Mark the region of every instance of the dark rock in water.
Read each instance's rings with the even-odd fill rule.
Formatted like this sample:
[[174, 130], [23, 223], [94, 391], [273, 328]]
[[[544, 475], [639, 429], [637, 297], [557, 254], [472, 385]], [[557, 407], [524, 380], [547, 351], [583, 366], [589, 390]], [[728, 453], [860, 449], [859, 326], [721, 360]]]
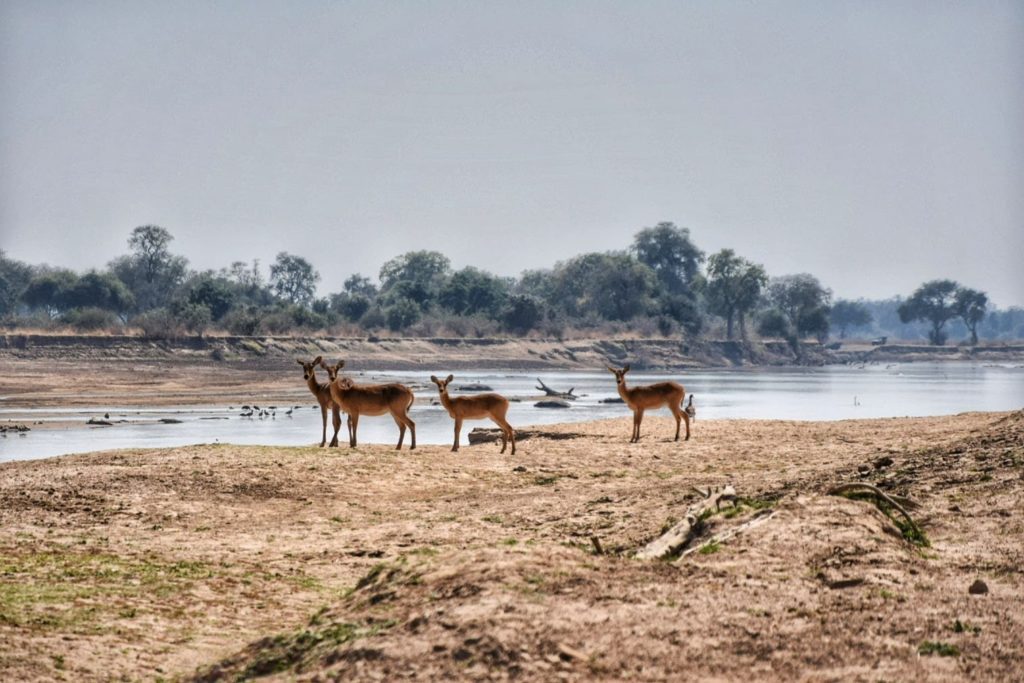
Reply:
[[859, 466], [858, 467], [858, 472], [863, 475], [865, 475], [869, 473], [871, 469], [868, 465], [864, 464], [863, 464]]
[[172, 418], [160, 418], [159, 422], [166, 424], [179, 424], [183, 421], [178, 419]]
[[534, 404], [535, 407], [542, 408], [569, 408], [572, 406], [568, 401], [559, 399], [553, 399], [551, 400], [543, 400]]
[[493, 391], [492, 387], [481, 383], [472, 384], [462, 385], [456, 388], [456, 391], [465, 392], [470, 392]]
[[885, 456], [875, 460], [873, 464], [876, 469], [882, 469], [890, 466], [895, 462], [890, 456]]
[[605, 404], [623, 404], [624, 400], [620, 397], [609, 398], [602, 399], [598, 402]]
[[976, 579], [971, 585], [968, 590], [969, 594], [976, 595], [980, 595], [987, 594], [989, 591], [988, 587], [986, 583], [980, 579]]
[[91, 418], [86, 423], [90, 425], [109, 426], [113, 426], [113, 423], [107, 420]]

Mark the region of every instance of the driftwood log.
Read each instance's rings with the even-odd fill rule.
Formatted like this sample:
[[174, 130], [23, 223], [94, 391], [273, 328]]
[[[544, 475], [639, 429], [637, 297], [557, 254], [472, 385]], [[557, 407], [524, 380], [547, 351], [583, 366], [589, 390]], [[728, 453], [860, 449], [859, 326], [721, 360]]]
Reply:
[[[556, 432], [537, 429], [516, 429], [516, 440], [521, 441], [533, 438], [543, 438], [553, 440], [564, 440], [582, 438], [584, 434], [573, 432]], [[501, 439], [501, 430], [493, 428], [474, 428], [469, 432], [468, 437], [470, 445], [495, 442]]]
[[759, 510], [753, 518], [744, 523], [727, 530], [719, 534], [714, 535], [708, 540], [693, 547], [687, 549], [680, 553], [679, 560], [680, 560], [693, 553], [710, 544], [722, 542], [758, 526], [775, 516], [776, 512], [772, 510]]
[[707, 490], [693, 489], [703, 496], [702, 500], [689, 507], [686, 512], [683, 520], [676, 524], [658, 538], [648, 544], [637, 552], [635, 558], [645, 560], [658, 559], [678, 552], [699, 530], [704, 513], [713, 509], [717, 511], [723, 502], [728, 501], [735, 505], [737, 498], [735, 489], [731, 484], [723, 487], [709, 488]]
[[538, 390], [544, 391], [547, 396], [559, 398], [567, 400], [575, 400], [579, 397], [573, 394], [574, 387], [567, 392], [556, 391], [548, 386], [539, 378], [537, 378], [539, 385], [535, 388]]

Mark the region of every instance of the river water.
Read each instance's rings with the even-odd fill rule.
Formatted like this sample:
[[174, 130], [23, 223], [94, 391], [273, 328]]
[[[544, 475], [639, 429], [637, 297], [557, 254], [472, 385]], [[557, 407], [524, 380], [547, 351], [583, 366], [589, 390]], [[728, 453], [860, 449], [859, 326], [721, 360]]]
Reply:
[[[808, 368], [765, 368], [753, 370], [703, 370], [669, 374], [632, 372], [626, 377], [631, 386], [672, 378], [683, 383], [698, 409], [697, 419], [746, 419], [832, 420], [908, 416], [949, 415], [970, 411], [1000, 411], [1024, 408], [1024, 365], [949, 362]], [[300, 446], [320, 443], [320, 412], [307, 393], [289, 417], [284, 414], [288, 406], [278, 406], [276, 418], [241, 417], [238, 406], [219, 405], [149, 408], [98, 405], [95, 409], [21, 409], [0, 397], [0, 422], [28, 423], [71, 420], [82, 425], [64, 429], [34, 429], [23, 436], [11, 433], [0, 439], [0, 461], [42, 458], [71, 453], [124, 448], [166, 447], [202, 443], [225, 443]], [[524, 399], [512, 403], [508, 418], [513, 427], [591, 420], [629, 415], [627, 406], [600, 402], [617, 395], [613, 376], [607, 372], [592, 373], [558, 372], [519, 374], [480, 371], [459, 373], [451, 386], [480, 382], [507, 396]], [[419, 444], [451, 443], [453, 423], [441, 406], [429, 404], [437, 396], [435, 387], [415, 389], [418, 400], [409, 414], [416, 423]], [[390, 416], [361, 418], [359, 430], [360, 443], [397, 443], [397, 428]], [[536, 377], [562, 392], [572, 387], [580, 398], [567, 409], [534, 408]], [[432, 372], [380, 372], [360, 381], [401, 381], [422, 386]], [[126, 420], [112, 427], [88, 427], [85, 422], [109, 412], [112, 421]], [[490, 421], [466, 422], [462, 438], [475, 426], [492, 427]], [[173, 424], [158, 423], [159, 418], [173, 418], [182, 422]], [[347, 440], [344, 424], [340, 432], [343, 445]]]

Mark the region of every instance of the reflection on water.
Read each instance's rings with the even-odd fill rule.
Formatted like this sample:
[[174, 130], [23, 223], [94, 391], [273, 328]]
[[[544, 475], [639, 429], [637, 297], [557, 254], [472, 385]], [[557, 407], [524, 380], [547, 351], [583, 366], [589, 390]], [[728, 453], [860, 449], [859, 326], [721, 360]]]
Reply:
[[[694, 394], [699, 420], [725, 418], [816, 420], [957, 414], [968, 411], [997, 411], [1024, 408], [1024, 368], [966, 363], [936, 363], [881, 366], [692, 371], [668, 374], [632, 372], [627, 377], [632, 385], [667, 379], [680, 381]], [[24, 436], [10, 435], [0, 439], [0, 461], [39, 458], [69, 453], [124, 448], [145, 448], [216, 442], [225, 443], [299, 446], [320, 443], [320, 410], [305, 401], [288, 417], [283, 413], [291, 406], [279, 407], [276, 418], [239, 417], [240, 410], [219, 406], [148, 409], [102, 406], [93, 409], [54, 409], [20, 410], [4, 401], [0, 410], [0, 422], [80, 421], [81, 427], [56, 430], [35, 429]], [[481, 382], [508, 396], [528, 399], [512, 403], [508, 418], [514, 427], [590, 420], [629, 415], [625, 405], [600, 403], [601, 399], [617, 396], [611, 373], [552, 372], [528, 375], [480, 371], [457, 374], [454, 385]], [[429, 404], [437, 396], [433, 386], [417, 390], [417, 402], [409, 414], [417, 424], [417, 442], [425, 444], [451, 443], [453, 423], [441, 406]], [[390, 416], [360, 419], [359, 443], [397, 443], [398, 430]], [[568, 409], [534, 408], [538, 375], [549, 386], [564, 392], [573, 387], [580, 398]], [[422, 385], [431, 374], [448, 373], [440, 368], [419, 373], [384, 372], [371, 375], [381, 381], [402, 381]], [[111, 427], [86, 427], [85, 420], [108, 413], [112, 422], [122, 419], [145, 424], [121, 424]], [[462, 439], [473, 426], [494, 426], [487, 421], [466, 422]], [[162, 417], [182, 420], [176, 424], [152, 423]], [[341, 434], [343, 444], [347, 435], [343, 424]]]

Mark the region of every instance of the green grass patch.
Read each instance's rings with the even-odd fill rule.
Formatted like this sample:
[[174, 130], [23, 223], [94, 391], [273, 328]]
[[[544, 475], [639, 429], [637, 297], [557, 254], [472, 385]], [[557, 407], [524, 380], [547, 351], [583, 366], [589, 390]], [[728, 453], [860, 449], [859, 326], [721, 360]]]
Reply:
[[982, 630], [979, 626], [971, 624], [968, 622], [962, 622], [958, 619], [953, 623], [952, 628], [953, 632], [958, 633], [971, 633], [976, 636], [980, 634]]
[[924, 641], [918, 648], [918, 653], [925, 656], [936, 655], [944, 657], [956, 657], [960, 655], [960, 650], [954, 645], [942, 642], [934, 641]]
[[229, 669], [241, 669], [233, 680], [244, 681], [284, 672], [294, 668], [305, 662], [310, 662], [321, 657], [337, 647], [365, 638], [371, 637], [394, 626], [395, 621], [386, 621], [364, 626], [348, 622], [331, 622], [294, 632], [262, 639], [252, 645], [236, 659], [223, 662], [218, 666]]
[[17, 554], [9, 550], [0, 559], [0, 622], [15, 626], [87, 634], [101, 633], [105, 619], [132, 618], [138, 613], [137, 602], [152, 602], [154, 597], [164, 599], [186, 592], [198, 581], [213, 576], [212, 570], [206, 564], [195, 562], [167, 562], [152, 558], [125, 558], [107, 553], [55, 550]]
[[716, 541], [711, 541], [701, 546], [698, 552], [701, 554], [706, 555], [715, 553], [721, 550], [721, 545]]
[[539, 486], [545, 486], [554, 484], [559, 478], [556, 474], [551, 476], [539, 476], [534, 478], [534, 483]]

